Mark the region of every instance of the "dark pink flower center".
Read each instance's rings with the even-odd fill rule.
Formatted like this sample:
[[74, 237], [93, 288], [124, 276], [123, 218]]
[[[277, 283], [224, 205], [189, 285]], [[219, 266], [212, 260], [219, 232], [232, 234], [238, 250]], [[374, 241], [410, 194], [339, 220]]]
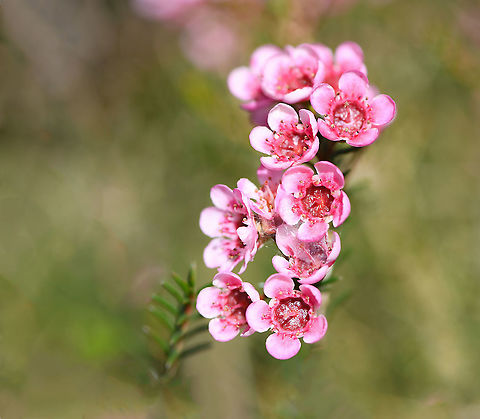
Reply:
[[272, 154], [276, 155], [281, 161], [286, 161], [295, 160], [303, 156], [303, 155], [311, 146], [313, 139], [308, 135], [304, 126], [300, 124], [296, 125], [291, 124], [290, 126], [284, 125], [274, 136], [272, 147]]
[[310, 313], [309, 315], [310, 307], [302, 298], [294, 297], [289, 297], [279, 301], [278, 305], [273, 310], [273, 319], [284, 331], [295, 332], [302, 331], [310, 319]]
[[291, 67], [289, 70], [284, 72], [278, 82], [278, 86], [277, 88], [281, 93], [286, 94], [301, 88], [313, 86], [313, 78], [311, 72], [309, 73], [303, 71], [297, 67]]
[[359, 104], [354, 102], [352, 103], [345, 101], [345, 102], [336, 106], [333, 113], [333, 121], [338, 131], [351, 132], [355, 132], [361, 130], [365, 122], [366, 118], [365, 109]]
[[328, 253], [326, 253], [332, 249], [326, 249], [321, 242], [302, 242], [302, 246], [301, 249], [297, 249], [297, 251], [293, 258], [293, 266], [296, 272], [302, 276], [310, 275], [323, 266], [327, 262]]
[[322, 218], [330, 214], [331, 206], [335, 198], [333, 196], [330, 189], [323, 186], [316, 186], [312, 184], [305, 190], [305, 194], [300, 200], [300, 204], [304, 211], [306, 213], [315, 218]]
[[239, 326], [246, 324], [245, 312], [247, 308], [252, 302], [250, 298], [247, 293], [237, 288], [230, 291], [224, 298], [223, 307], [224, 314], [228, 321], [232, 324]]

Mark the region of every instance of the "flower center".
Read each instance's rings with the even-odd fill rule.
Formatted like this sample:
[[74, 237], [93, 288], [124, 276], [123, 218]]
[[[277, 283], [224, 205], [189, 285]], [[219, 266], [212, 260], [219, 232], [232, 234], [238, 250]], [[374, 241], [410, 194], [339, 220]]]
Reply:
[[300, 274], [306, 274], [310, 275], [319, 268], [326, 263], [327, 257], [327, 251], [324, 247], [321, 242], [302, 242], [302, 247], [295, 253], [297, 253], [293, 259], [293, 263], [296, 271]]
[[283, 73], [279, 84], [278, 89], [284, 94], [306, 87], [313, 87], [313, 78], [310, 74], [303, 72], [299, 67], [293, 67]]
[[310, 185], [305, 191], [305, 195], [300, 200], [301, 205], [306, 213], [310, 215], [315, 218], [322, 218], [326, 216], [330, 213], [331, 206], [334, 200], [331, 190], [323, 186]]
[[301, 331], [306, 325], [310, 318], [309, 312], [310, 308], [302, 298], [294, 297], [290, 297], [285, 299], [280, 300], [279, 304], [273, 309], [273, 318], [284, 331], [294, 332]]
[[311, 145], [312, 141], [310, 137], [307, 135], [305, 127], [301, 124], [297, 125], [291, 125], [290, 127], [283, 126], [279, 132], [275, 134], [272, 154], [274, 154], [282, 161], [288, 161], [297, 159], [305, 153]]
[[365, 111], [363, 107], [356, 103], [351, 103], [345, 100], [345, 102], [336, 106], [334, 110], [333, 115], [334, 123], [339, 131], [352, 132], [359, 131], [363, 126], [366, 120]]
[[252, 302], [250, 298], [247, 293], [237, 288], [232, 290], [225, 296], [225, 300], [223, 306], [224, 314], [230, 323], [239, 326], [244, 325], [246, 321], [245, 313], [247, 308]]

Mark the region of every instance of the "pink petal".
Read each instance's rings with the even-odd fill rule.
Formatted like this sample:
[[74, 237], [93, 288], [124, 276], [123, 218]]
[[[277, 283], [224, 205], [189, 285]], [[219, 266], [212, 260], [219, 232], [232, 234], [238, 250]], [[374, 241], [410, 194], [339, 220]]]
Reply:
[[326, 138], [332, 141], [340, 141], [341, 139], [334, 129], [333, 130], [327, 122], [319, 118], [318, 121], [318, 129], [321, 135]]
[[214, 276], [212, 283], [215, 287], [222, 288], [226, 288], [231, 290], [242, 287], [242, 280], [237, 274], [229, 272], [220, 272]]
[[333, 64], [333, 54], [331, 49], [322, 44], [318, 43], [313, 43], [315, 44], [305, 44], [308, 46], [315, 51], [315, 52], [318, 57], [325, 65], [326, 66], [330, 68]]
[[298, 229], [296, 227], [286, 224], [281, 224], [277, 229], [275, 240], [278, 247], [283, 254], [287, 256], [292, 256], [294, 250], [298, 245], [297, 233]]
[[287, 274], [289, 273], [289, 262], [284, 258], [278, 255], [277, 255], [272, 258], [272, 264], [275, 270], [280, 273]]
[[262, 126], [257, 126], [252, 129], [249, 136], [251, 146], [256, 150], [266, 154], [270, 154], [271, 150], [271, 146], [269, 145], [269, 141], [273, 140], [273, 134], [271, 130], [266, 127]]
[[313, 89], [312, 87], [304, 87], [292, 91], [286, 94], [282, 98], [284, 102], [292, 104], [296, 103], [301, 102], [308, 99], [310, 96]]
[[277, 273], [272, 275], [265, 281], [264, 288], [264, 293], [267, 297], [272, 298], [281, 298], [287, 296], [291, 294], [294, 288], [294, 281], [288, 276], [284, 274]]
[[312, 106], [316, 112], [322, 115], [326, 115], [330, 112], [331, 104], [335, 97], [335, 93], [334, 89], [330, 85], [326, 83], [322, 83], [313, 91], [311, 95], [310, 100]]
[[279, 170], [277, 171], [283, 170], [291, 166], [293, 164], [290, 162], [283, 162], [273, 157], [270, 156], [266, 157], [261, 157], [260, 160], [261, 164], [267, 168], [271, 170]]
[[313, 343], [318, 341], [323, 338], [328, 328], [328, 324], [326, 319], [322, 314], [318, 317], [313, 319], [311, 323], [308, 331], [304, 334], [303, 339], [305, 343]]
[[320, 281], [325, 277], [328, 272], [331, 266], [325, 265], [321, 267], [321, 268], [317, 270], [308, 277], [303, 278], [299, 280], [299, 283], [304, 284], [312, 284], [316, 283]]
[[213, 319], [209, 322], [209, 331], [213, 338], [218, 341], [223, 342], [229, 341], [236, 337], [239, 332], [239, 327], [229, 324], [226, 320], [217, 318]]
[[341, 190], [341, 201], [340, 208], [334, 213], [333, 218], [333, 226], [336, 227], [342, 224], [346, 219], [349, 216], [351, 208], [349, 199], [345, 192]]
[[316, 136], [311, 146], [308, 150], [299, 161], [299, 163], [302, 163], [307, 162], [313, 159], [318, 151], [319, 147], [319, 140]]
[[249, 198], [256, 197], [258, 194], [258, 189], [256, 185], [252, 182], [246, 178], [242, 178], [238, 180], [237, 184], [237, 188], [244, 194]]
[[282, 51], [279, 47], [272, 45], [268, 45], [259, 46], [253, 53], [250, 60], [250, 66], [253, 72], [257, 75], [261, 75], [264, 67], [268, 59], [277, 54], [282, 53]]
[[262, 165], [258, 168], [257, 172], [257, 176], [260, 183], [261, 184], [263, 184], [267, 181], [270, 186], [271, 187], [279, 184], [283, 175], [283, 171], [281, 170], [272, 170], [267, 168]]
[[241, 259], [241, 256], [233, 260], [229, 258], [228, 254], [225, 248], [225, 242], [228, 240], [221, 238], [215, 238], [207, 245], [204, 251], [203, 256], [205, 265], [209, 268], [216, 268], [221, 267], [221, 270], [225, 270], [229, 271], [235, 267]]
[[318, 126], [315, 117], [311, 111], [304, 109], [300, 109], [299, 113], [300, 119], [300, 120], [305, 127], [310, 127], [312, 131], [311, 135], [315, 137], [318, 131]]
[[260, 296], [258, 292], [253, 285], [248, 282], [243, 282], [243, 290], [245, 291], [252, 301], [253, 302], [259, 301], [260, 300]]
[[210, 196], [213, 203], [217, 208], [225, 210], [231, 210], [231, 205], [235, 200], [232, 190], [224, 184], [219, 184], [212, 187], [210, 192]]
[[300, 219], [300, 216], [292, 211], [293, 206], [295, 201], [293, 196], [287, 193], [283, 189], [283, 187], [279, 187], [277, 193], [275, 200], [275, 208], [278, 213], [284, 222], [290, 225], [296, 225]]
[[222, 228], [223, 230], [222, 223], [224, 223], [226, 214], [224, 210], [219, 209], [215, 207], [210, 207], [203, 209], [200, 215], [200, 220], [199, 222], [201, 231], [206, 235], [213, 238], [214, 237], [223, 236]]
[[301, 191], [303, 187], [307, 186], [311, 183], [311, 179], [314, 173], [313, 170], [306, 166], [297, 166], [287, 170], [284, 174], [282, 178], [282, 187], [284, 191], [290, 194], [297, 193]]
[[271, 129], [278, 132], [281, 128], [281, 124], [298, 124], [298, 117], [297, 113], [294, 108], [290, 106], [283, 103], [279, 103], [273, 107], [270, 111], [268, 115], [268, 124]]
[[375, 97], [371, 100], [370, 104], [371, 108], [372, 124], [376, 126], [383, 126], [387, 124], [392, 121], [395, 116], [396, 111], [396, 107], [395, 103], [391, 97], [387, 95], [383, 94]]
[[261, 333], [267, 331], [271, 326], [271, 310], [268, 304], [263, 300], [259, 300], [249, 305], [246, 311], [246, 319], [250, 327], [254, 330]]
[[321, 303], [322, 300], [320, 291], [315, 287], [311, 285], [301, 285], [299, 288], [303, 295], [308, 298], [309, 303], [315, 312], [320, 307]]
[[338, 167], [332, 163], [327, 161], [319, 161], [314, 166], [318, 174], [321, 179], [324, 177], [328, 179], [328, 178], [332, 177], [338, 189], [344, 188], [344, 175]]
[[363, 64], [364, 56], [362, 49], [359, 45], [353, 42], [344, 42], [338, 46], [335, 52], [335, 61], [339, 66], [342, 72], [353, 70], [359, 70], [363, 68]]
[[298, 230], [298, 238], [303, 241], [307, 241], [311, 242], [314, 241], [318, 241], [325, 235], [328, 230], [328, 223], [320, 220], [312, 224], [308, 221], [301, 224]]
[[375, 141], [378, 138], [379, 132], [378, 128], [371, 128], [364, 131], [363, 131], [358, 135], [350, 139], [347, 139], [346, 143], [355, 147], [361, 147], [369, 145]]
[[340, 252], [341, 248], [341, 243], [339, 235], [335, 232], [329, 232], [329, 236], [332, 236], [328, 238], [331, 244], [332, 248], [332, 249], [329, 255], [328, 254], [327, 263], [329, 264], [333, 264], [336, 260]]
[[269, 97], [278, 100], [283, 100], [283, 93], [278, 92], [278, 83], [284, 73], [290, 72], [291, 59], [286, 53], [279, 53], [267, 60], [263, 69], [263, 77], [261, 83], [261, 87], [264, 93]]
[[260, 95], [260, 83], [257, 77], [252, 72], [248, 67], [240, 67], [233, 70], [229, 75], [227, 80], [227, 84], [229, 89], [231, 93], [239, 99], [245, 101], [253, 100]]
[[340, 77], [338, 85], [340, 90], [348, 97], [353, 99], [357, 99], [362, 98], [366, 96], [368, 91], [368, 81], [365, 75], [357, 71], [350, 71], [345, 73]]
[[208, 318], [214, 318], [220, 315], [222, 312], [221, 308], [219, 304], [219, 299], [221, 292], [221, 290], [215, 287], [208, 287], [203, 289], [198, 293], [196, 305], [197, 310], [203, 317]]
[[299, 339], [293, 336], [288, 335], [279, 333], [274, 333], [269, 336], [266, 341], [266, 348], [270, 355], [277, 359], [283, 360], [288, 359], [296, 355], [299, 351], [301, 347], [301, 343]]
[[253, 335], [255, 332], [255, 330], [248, 326], [244, 329], [244, 331], [239, 335], [242, 337], [247, 337]]

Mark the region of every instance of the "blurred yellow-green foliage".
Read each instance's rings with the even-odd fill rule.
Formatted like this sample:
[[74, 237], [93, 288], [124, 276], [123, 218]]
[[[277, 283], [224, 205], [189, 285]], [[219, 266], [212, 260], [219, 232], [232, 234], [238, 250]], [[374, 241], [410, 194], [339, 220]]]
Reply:
[[[271, 0], [255, 6], [253, 0], [219, 5], [237, 27], [238, 49], [230, 61], [217, 70], [198, 70], [181, 52], [182, 29], [176, 25], [140, 18], [125, 0], [5, 0], [0, 3], [0, 299], [0, 416], [5, 419], [132, 418], [450, 418], [469, 419], [480, 418], [480, 181], [480, 5], [477, 1], [419, 0], [370, 0], [360, 1]], [[209, 188], [218, 182], [233, 186], [239, 177], [254, 178], [259, 156], [248, 144], [249, 123], [237, 100], [228, 93], [225, 80], [229, 69], [248, 62], [250, 52], [261, 43], [292, 44], [315, 41], [334, 47], [347, 39], [363, 46], [370, 81], [397, 101], [398, 118], [365, 153], [349, 179], [353, 212], [341, 230], [343, 249], [335, 272], [344, 279], [333, 287], [329, 300], [350, 296], [330, 312], [328, 336], [318, 345], [304, 345], [298, 357], [281, 363], [265, 354], [265, 334], [221, 344], [186, 361], [175, 380], [152, 390], [147, 341], [142, 332], [150, 296], [170, 270], [185, 274], [192, 259], [198, 261], [200, 282], [207, 283], [214, 274], [202, 266], [202, 251], [208, 240], [198, 229], [199, 210], [209, 205]], [[257, 284], [271, 273], [272, 246], [261, 250], [244, 278]]]

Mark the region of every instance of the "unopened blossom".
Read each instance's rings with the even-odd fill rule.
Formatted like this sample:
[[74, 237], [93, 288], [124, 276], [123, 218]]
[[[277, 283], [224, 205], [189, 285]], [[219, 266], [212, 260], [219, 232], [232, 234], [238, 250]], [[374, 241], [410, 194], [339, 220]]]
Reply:
[[302, 45], [297, 47], [287, 46], [283, 52], [274, 55], [267, 60], [263, 68], [261, 86], [263, 91], [266, 96], [279, 101], [291, 104], [308, 100], [314, 88], [324, 81], [325, 75], [325, 67], [313, 49], [306, 45]]
[[238, 275], [228, 272], [222, 272], [215, 275], [213, 282], [213, 286], [202, 289], [199, 293], [197, 299], [196, 307], [199, 313], [204, 317], [212, 319], [209, 323], [209, 331], [214, 339], [222, 342], [229, 341], [241, 333], [241, 336], [248, 336], [255, 332], [249, 327], [246, 321], [245, 312], [250, 304], [259, 300], [259, 294], [251, 284], [247, 282], [243, 282]]
[[245, 103], [241, 106], [246, 110], [249, 111], [254, 122], [261, 124], [265, 122], [268, 112], [275, 102], [272, 98], [266, 96], [262, 90], [261, 85], [264, 66], [268, 59], [277, 54], [281, 53], [282, 50], [276, 46], [267, 44], [259, 47], [255, 50], [251, 56], [249, 66], [242, 66], [235, 69], [228, 76], [227, 82], [230, 92]]
[[232, 190], [224, 185], [216, 185], [211, 190], [210, 194], [214, 207], [205, 208], [200, 214], [200, 227], [202, 232], [213, 239], [206, 247], [203, 255], [206, 266], [210, 268], [216, 268], [220, 271], [231, 271], [239, 262], [244, 261], [239, 273], [244, 271], [247, 265], [253, 258], [257, 250], [257, 242], [258, 236], [251, 210], [247, 199], [239, 189]]
[[396, 112], [396, 105], [392, 98], [384, 94], [378, 95], [373, 98], [369, 97], [369, 83], [365, 75], [356, 71], [343, 73], [339, 80], [337, 93], [329, 84], [324, 83], [317, 87], [312, 94], [310, 100], [313, 108], [326, 119], [318, 119], [318, 129], [322, 136], [333, 141], [344, 141], [348, 144], [357, 147], [367, 146], [375, 141], [379, 135], [380, 129], [392, 121]]
[[338, 46], [334, 54], [329, 47], [319, 43], [305, 44], [314, 50], [322, 62], [325, 66], [325, 73], [324, 82], [330, 84], [336, 91], [338, 87], [338, 82], [341, 75], [346, 72], [355, 70], [367, 75], [367, 69], [364, 63], [364, 56], [362, 48], [355, 42], [348, 41], [343, 43]]
[[276, 203], [277, 210], [284, 221], [291, 226], [301, 222], [298, 232], [298, 238], [303, 241], [319, 241], [327, 231], [329, 222], [333, 221], [334, 227], [340, 226], [350, 213], [350, 203], [348, 197], [342, 189], [344, 185], [344, 177], [341, 171], [334, 164], [327, 161], [320, 161], [314, 165], [316, 173], [308, 167], [302, 165], [290, 168], [284, 174], [282, 178], [282, 185], [277, 192]]
[[263, 165], [268, 168], [275, 170], [284, 169], [309, 161], [316, 155], [319, 145], [319, 141], [316, 135], [318, 131], [317, 124], [313, 113], [305, 109], [301, 109], [298, 114], [292, 106], [280, 103], [270, 110], [267, 120], [269, 127], [263, 126], [254, 127], [250, 134], [250, 142], [253, 148], [269, 156], [260, 158]]
[[329, 230], [319, 241], [303, 241], [298, 238], [298, 228], [295, 226], [290, 226], [286, 224], [282, 224], [277, 228], [275, 240], [278, 247], [287, 258], [277, 255], [273, 257], [272, 263], [277, 272], [285, 274], [292, 277], [299, 278], [301, 284], [312, 284], [322, 280], [331, 268], [339, 254], [341, 248], [339, 235], [335, 232]]
[[246, 318], [250, 327], [257, 332], [264, 332], [270, 329], [274, 332], [266, 340], [267, 351], [274, 357], [278, 359], [288, 359], [297, 354], [301, 346], [299, 338], [303, 338], [305, 343], [313, 343], [318, 341], [325, 335], [327, 328], [327, 319], [317, 312], [321, 304], [321, 293], [317, 288], [311, 285], [301, 285], [298, 290], [294, 290], [294, 282], [289, 276], [282, 274], [274, 274], [269, 277], [265, 283], [264, 288], [265, 295], [271, 299], [268, 304], [262, 300], [257, 301], [248, 306], [246, 313]]

